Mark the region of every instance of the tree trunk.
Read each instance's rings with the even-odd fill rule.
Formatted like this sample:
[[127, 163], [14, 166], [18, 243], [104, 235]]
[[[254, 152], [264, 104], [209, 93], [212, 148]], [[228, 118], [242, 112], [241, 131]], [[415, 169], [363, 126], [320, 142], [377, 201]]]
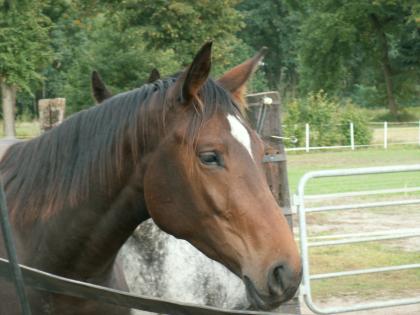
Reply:
[[397, 106], [393, 92], [393, 84], [391, 76], [391, 69], [389, 65], [383, 62], [382, 65], [386, 86], [387, 91], [388, 105], [390, 111], [393, 116], [396, 117], [398, 110], [398, 106]]
[[2, 99], [3, 118], [4, 124], [4, 133], [5, 137], [10, 138], [15, 138], [16, 134], [15, 127], [15, 115], [16, 93], [16, 87], [12, 85], [8, 85], [5, 81], [0, 79]]
[[386, 86], [388, 105], [391, 114], [396, 117], [398, 111], [398, 107], [395, 98], [393, 90], [392, 71], [388, 53], [388, 44], [387, 40], [386, 35], [383, 29], [383, 26], [375, 14], [371, 14], [370, 17], [375, 30], [377, 34], [378, 44], [379, 42], [380, 55], [381, 65], [383, 73]]

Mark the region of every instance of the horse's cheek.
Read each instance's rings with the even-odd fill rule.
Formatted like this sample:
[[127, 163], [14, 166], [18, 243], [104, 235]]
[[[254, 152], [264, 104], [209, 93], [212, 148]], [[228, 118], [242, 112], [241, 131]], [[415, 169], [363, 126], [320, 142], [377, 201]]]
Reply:
[[[164, 231], [180, 238], [185, 232], [179, 223], [182, 216], [181, 211], [175, 211], [180, 208], [179, 202], [183, 199], [180, 187], [179, 177], [175, 163], [162, 158], [157, 158], [150, 164], [146, 171], [144, 181], [144, 191], [146, 204], [150, 215], [156, 224]], [[167, 174], [171, 174], [171, 176], [167, 176]]]

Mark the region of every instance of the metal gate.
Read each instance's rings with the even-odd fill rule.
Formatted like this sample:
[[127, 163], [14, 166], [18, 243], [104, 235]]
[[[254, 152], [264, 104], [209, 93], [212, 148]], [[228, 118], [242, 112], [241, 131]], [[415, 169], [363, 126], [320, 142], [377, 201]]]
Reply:
[[[348, 169], [315, 171], [307, 173], [300, 179], [297, 194], [295, 200], [299, 217], [299, 225], [300, 241], [303, 269], [303, 277], [301, 287], [301, 294], [308, 307], [314, 312], [318, 314], [334, 314], [347, 312], [413, 304], [420, 303], [420, 298], [413, 298], [395, 299], [381, 302], [377, 301], [375, 302], [352, 305], [347, 307], [335, 307], [323, 308], [316, 305], [313, 301], [311, 290], [311, 281], [323, 279], [349, 276], [420, 268], [420, 263], [394, 266], [385, 266], [378, 268], [361, 269], [330, 273], [318, 274], [310, 274], [309, 251], [309, 247], [329, 246], [385, 240], [389, 240], [416, 237], [420, 237], [420, 228], [416, 229], [395, 230], [383, 232], [371, 232], [341, 235], [340, 239], [310, 242], [308, 240], [306, 213], [315, 212], [358, 209], [363, 208], [373, 208], [389, 206], [420, 204], [420, 199], [405, 199], [358, 203], [317, 207], [305, 207], [305, 200], [310, 196], [305, 196], [305, 187], [310, 180], [316, 178], [328, 177], [351, 176], [374, 174], [395, 173], [420, 172], [420, 164], [416, 165], [379, 167]], [[410, 187], [412, 188], [390, 189], [385, 189], [379, 190], [341, 193], [342, 196], [359, 196], [381, 194], [393, 194], [420, 191], [420, 187]], [[321, 237], [325, 239], [329, 237]]]

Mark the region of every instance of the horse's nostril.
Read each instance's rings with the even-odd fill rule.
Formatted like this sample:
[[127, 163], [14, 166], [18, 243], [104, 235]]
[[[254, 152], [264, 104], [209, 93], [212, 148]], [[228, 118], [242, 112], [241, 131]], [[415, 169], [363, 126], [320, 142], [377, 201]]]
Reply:
[[294, 288], [297, 287], [295, 279], [296, 278], [292, 270], [288, 264], [281, 263], [274, 266], [271, 270], [268, 276], [268, 285], [270, 293], [274, 295], [283, 295], [289, 292], [294, 292]]
[[278, 263], [270, 268], [266, 274], [267, 280], [265, 288], [259, 291], [258, 290], [248, 276], [244, 275], [243, 278], [247, 291], [247, 296], [252, 305], [253, 305], [258, 309], [266, 310], [276, 308], [282, 303], [291, 299], [295, 294], [299, 285], [300, 279], [300, 272], [296, 273], [292, 267], [292, 266], [286, 263]]
[[275, 284], [279, 285], [282, 290], [285, 290], [284, 284], [284, 280], [282, 275], [284, 272], [284, 267], [283, 265], [279, 265], [273, 269], [273, 276]]

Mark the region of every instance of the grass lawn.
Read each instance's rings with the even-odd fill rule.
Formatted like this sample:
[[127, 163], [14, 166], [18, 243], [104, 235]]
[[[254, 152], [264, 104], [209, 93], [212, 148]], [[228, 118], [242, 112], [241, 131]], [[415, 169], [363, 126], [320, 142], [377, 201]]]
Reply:
[[[292, 192], [295, 192], [300, 178], [307, 172], [317, 170], [349, 168], [381, 166], [405, 164], [420, 164], [420, 146], [395, 146], [386, 150], [382, 148], [375, 148], [339, 151], [300, 153], [289, 152], [287, 155], [288, 167], [289, 185]], [[376, 186], [374, 189], [387, 188], [401, 188], [407, 186], [420, 186], [420, 174], [410, 173], [405, 174], [387, 174], [364, 176], [351, 176], [345, 179], [341, 178], [315, 179], [309, 183], [307, 191], [309, 194], [342, 192], [356, 189], [363, 190], [371, 189]]]
[[[405, 252], [401, 250], [387, 246], [384, 242], [381, 243], [365, 243], [362, 245], [351, 245], [317, 248], [310, 249], [311, 268], [311, 274], [325, 273], [339, 271], [409, 264], [420, 263], [420, 251]], [[412, 269], [414, 270], [399, 271], [353, 276], [312, 281], [313, 294], [316, 299], [326, 299], [333, 296], [338, 297], [350, 296], [357, 297], [363, 297], [361, 300], [368, 298], [382, 298], [386, 296], [399, 296], [407, 294], [414, 296], [420, 292], [420, 269]]]
[[[397, 126], [389, 125], [388, 130], [387, 138], [388, 144], [397, 143], [405, 143], [409, 142], [414, 143], [418, 143], [419, 135], [419, 128], [418, 123], [408, 125], [404, 126], [396, 125]], [[378, 144], [383, 145], [384, 141], [384, 128], [375, 126], [373, 130], [373, 136], [371, 144]]]
[[[23, 139], [30, 138], [40, 135], [40, 126], [38, 122], [39, 121], [22, 121], [18, 120], [15, 122], [16, 126], [16, 130], [17, 138]], [[3, 122], [4, 121], [0, 121], [0, 137], [4, 137]]]

